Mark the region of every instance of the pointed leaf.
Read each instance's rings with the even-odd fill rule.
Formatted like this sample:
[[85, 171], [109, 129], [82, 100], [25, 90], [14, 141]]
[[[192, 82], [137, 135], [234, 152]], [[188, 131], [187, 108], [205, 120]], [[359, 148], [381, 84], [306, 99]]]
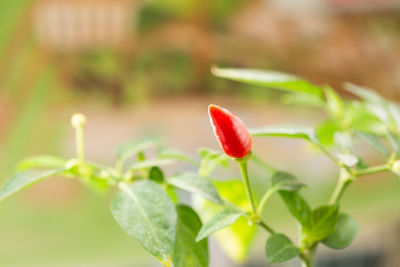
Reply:
[[[245, 261], [247, 257], [251, 243], [254, 239], [257, 229], [256, 225], [249, 225], [248, 217], [242, 216], [235, 223], [217, 232], [214, 236], [222, 250], [234, 261], [240, 263]], [[243, 184], [240, 180], [230, 180], [226, 181], [213, 181], [223, 199], [237, 206], [244, 210], [249, 210], [250, 206], [246, 195], [246, 191]], [[194, 194], [193, 201], [194, 205], [201, 215], [203, 219], [207, 221], [212, 218], [215, 214], [223, 209], [223, 207]]]
[[346, 90], [361, 98], [370, 102], [381, 103], [383, 103], [387, 101], [372, 89], [360, 86], [350, 83], [345, 83], [344, 88]]
[[150, 169], [149, 172], [148, 178], [153, 181], [157, 183], [162, 184], [164, 181], [164, 174], [160, 168], [155, 166]]
[[341, 213], [339, 216], [337, 224], [335, 229], [332, 234], [322, 241], [325, 245], [331, 248], [338, 249], [343, 249], [351, 245], [359, 229], [359, 225], [357, 221], [349, 215]]
[[192, 158], [181, 151], [175, 148], [165, 146], [161, 148], [160, 148], [158, 152], [158, 156], [161, 158], [169, 158], [188, 162], [194, 164], [197, 162]]
[[229, 157], [225, 154], [217, 151], [204, 148], [201, 148], [197, 151], [201, 158], [201, 162], [199, 170], [200, 175], [207, 177], [219, 166], [225, 167], [229, 166], [228, 159], [229, 161]]
[[383, 156], [387, 158], [389, 157], [389, 153], [387, 149], [384, 144], [382, 144], [377, 136], [367, 133], [359, 131], [358, 134], [363, 140], [375, 149], [380, 152]]
[[283, 234], [273, 234], [269, 236], [266, 242], [265, 250], [266, 256], [267, 261], [274, 263], [280, 263], [288, 261], [296, 257], [300, 254], [299, 248], [298, 248], [292, 243], [288, 237]]
[[209, 258], [208, 249], [208, 240], [204, 238], [201, 242], [196, 242], [196, 237], [199, 231], [202, 226], [202, 223], [199, 217], [193, 209], [187, 206], [183, 205], [178, 205], [176, 208], [178, 217], [175, 244], [173, 258], [172, 256], [174, 267], [208, 267]]
[[332, 88], [329, 87], [325, 89], [325, 95], [327, 100], [328, 108], [329, 112], [335, 117], [338, 117], [343, 114], [344, 110], [344, 105], [342, 100], [340, 97]]
[[148, 137], [130, 142], [122, 145], [117, 148], [117, 158], [123, 161], [136, 154], [140, 152], [151, 148], [160, 145], [162, 142], [162, 140], [158, 138], [152, 137]]
[[297, 93], [305, 93], [318, 96], [322, 98], [322, 91], [319, 87], [315, 86], [303, 79], [299, 77], [292, 75], [284, 73], [273, 71], [260, 70], [252, 69], [241, 69], [227, 68], [223, 69], [215, 67], [211, 69], [213, 74], [219, 77], [247, 83], [262, 86], [284, 90]]
[[149, 159], [147, 160], [138, 162], [130, 166], [129, 169], [133, 171], [147, 168], [150, 168], [154, 166], [162, 166], [174, 164], [177, 161], [170, 159]]
[[304, 187], [305, 185], [297, 180], [294, 176], [288, 173], [279, 171], [275, 173], [274, 174], [271, 179], [271, 184], [270, 188], [274, 188], [274, 190], [293, 191], [297, 191]]
[[304, 139], [310, 141], [316, 141], [316, 137], [315, 133], [313, 129], [309, 127], [293, 125], [278, 125], [276, 126], [271, 126], [260, 128], [250, 129], [250, 132], [252, 136], [273, 136], [282, 137], [297, 138]]
[[47, 178], [61, 174], [67, 170], [63, 168], [58, 169], [46, 170], [29, 170], [18, 173], [11, 177], [0, 191], [0, 201], [13, 194], [21, 190]]
[[21, 171], [34, 168], [64, 168], [64, 167], [66, 163], [68, 161], [62, 158], [50, 155], [39, 155], [41, 156], [37, 156], [29, 157], [24, 159], [19, 163], [17, 167], [18, 171]]
[[305, 225], [303, 231], [309, 239], [315, 242], [324, 239], [333, 233], [335, 229], [338, 219], [339, 209], [337, 205], [333, 205], [331, 206], [323, 206], [313, 211], [309, 221], [309, 225]]
[[111, 210], [115, 219], [124, 231], [129, 235], [133, 237], [146, 249], [158, 259], [166, 261], [171, 257], [174, 249], [176, 230], [177, 214], [173, 203], [169, 197], [161, 187], [152, 181], [146, 180], [129, 185], [121, 183], [120, 186], [121, 191], [114, 195], [111, 205]]
[[245, 214], [239, 211], [228, 208], [223, 210], [219, 212], [206, 223], [204, 224], [199, 233], [195, 241], [199, 241], [209, 236], [218, 231], [231, 225], [237, 221], [240, 217], [245, 216]]
[[223, 204], [223, 202], [219, 195], [217, 190], [213, 184], [208, 178], [202, 177], [195, 173], [186, 172], [173, 177], [168, 179], [168, 183], [176, 187], [190, 192], [199, 194], [208, 199], [218, 204]]
[[301, 225], [305, 226], [309, 225], [309, 223], [311, 215], [311, 210], [309, 206], [305, 200], [296, 192], [284, 191], [279, 191], [279, 193], [281, 197], [285, 203], [288, 208], [290, 212], [297, 220]]

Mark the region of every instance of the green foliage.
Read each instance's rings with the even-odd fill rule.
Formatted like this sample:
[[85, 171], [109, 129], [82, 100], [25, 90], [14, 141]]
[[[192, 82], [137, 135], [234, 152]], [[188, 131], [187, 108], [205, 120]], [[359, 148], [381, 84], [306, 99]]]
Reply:
[[168, 179], [168, 183], [176, 187], [193, 193], [198, 194], [211, 201], [218, 204], [222, 205], [223, 201], [220, 197], [215, 187], [209, 179], [202, 177], [195, 173], [186, 172], [175, 176]]
[[175, 161], [171, 159], [147, 159], [149, 160], [140, 161], [135, 163], [130, 166], [129, 165], [129, 170], [135, 171], [136, 170], [144, 169], [153, 167], [154, 166], [163, 166], [170, 165], [175, 163]]
[[186, 154], [175, 148], [170, 147], [166, 146], [164, 146], [160, 148], [158, 152], [158, 157], [163, 158], [167, 158], [174, 159], [190, 163], [194, 164], [198, 164], [197, 163], [193, 158]]
[[312, 213], [310, 208], [306, 201], [296, 192], [284, 191], [280, 191], [279, 193], [281, 197], [291, 213], [301, 225], [306, 226], [310, 224], [310, 218]]
[[229, 157], [226, 155], [216, 151], [210, 149], [202, 148], [198, 150], [198, 154], [200, 155], [201, 159], [200, 167], [199, 170], [199, 174], [206, 177], [210, 176], [213, 171], [218, 167], [221, 166], [225, 167], [229, 166], [228, 161]]
[[120, 146], [117, 149], [117, 156], [119, 160], [123, 162], [142, 151], [155, 147], [161, 144], [161, 139], [152, 137], [148, 137], [148, 138], [139, 139]]
[[294, 245], [293, 244], [288, 237], [283, 234], [273, 234], [269, 236], [266, 242], [265, 249], [266, 258], [268, 262], [275, 263], [280, 263], [285, 262], [299, 256], [300, 252], [299, 248]]
[[351, 245], [359, 229], [359, 225], [355, 219], [348, 215], [340, 212], [336, 228], [332, 234], [322, 241], [322, 243], [331, 248], [336, 249], [343, 249]]
[[115, 194], [112, 201], [111, 208], [112, 213], [115, 219], [124, 231], [135, 239], [152, 254], [159, 259], [163, 261], [168, 261], [172, 256], [174, 249], [176, 230], [177, 215], [174, 204], [162, 188], [158, 185], [150, 181], [141, 181], [130, 185], [124, 184], [120, 184], [121, 191]]
[[316, 135], [313, 129], [309, 127], [300, 126], [296, 125], [280, 125], [276, 126], [271, 126], [253, 129], [249, 130], [252, 136], [263, 137], [273, 136], [280, 137], [293, 138], [297, 138], [304, 139], [310, 141], [315, 141], [316, 139]]
[[173, 257], [172, 258], [175, 267], [185, 267], [189, 266], [198, 267], [207, 267], [209, 261], [208, 244], [208, 240], [204, 238], [201, 242], [196, 242], [196, 237], [199, 231], [202, 226], [202, 223], [199, 217], [193, 209], [188, 206], [184, 205], [177, 205], [176, 207], [178, 218], [176, 232], [176, 237]]
[[272, 189], [278, 191], [282, 190], [283, 191], [294, 191], [294, 192], [299, 190], [305, 186], [304, 184], [299, 182], [294, 176], [288, 173], [284, 172], [275, 172], [271, 179], [270, 190]]
[[264, 71], [252, 69], [222, 69], [214, 67], [212, 70], [213, 74], [220, 77], [251, 84], [284, 90], [299, 93], [303, 93], [317, 96], [322, 98], [322, 91], [319, 87], [315, 86], [308, 82], [296, 76], [274, 71]]
[[155, 182], [160, 184], [164, 183], [164, 175], [162, 171], [159, 167], [153, 166], [149, 171], [149, 179]]
[[206, 223], [204, 224], [199, 233], [196, 239], [198, 241], [199, 241], [222, 229], [232, 225], [234, 223], [241, 217], [246, 215], [244, 213], [236, 210], [234, 209], [228, 208], [219, 212]]
[[338, 219], [339, 209], [338, 205], [331, 205], [329, 206], [323, 206], [313, 210], [307, 223], [307, 224], [303, 225], [303, 231], [308, 239], [314, 242], [324, 239], [332, 234], [335, 229]]
[[[254, 154], [235, 161], [240, 165], [244, 183], [239, 180], [220, 181], [209, 178], [218, 167], [229, 167], [229, 157], [222, 153], [204, 148], [198, 151], [200, 161], [174, 148], [165, 146], [158, 138], [144, 138], [119, 147], [117, 153], [117, 161], [114, 167], [94, 163], [84, 160], [83, 123], [75, 127], [77, 139], [77, 158], [68, 160], [52, 156], [38, 156], [25, 159], [19, 164], [19, 170], [0, 191], [0, 201], [20, 190], [46, 178], [59, 175], [77, 179], [92, 188], [105, 191], [113, 187], [117, 189], [111, 204], [111, 211], [116, 221], [127, 234], [133, 237], [165, 266], [190, 266], [207, 267], [209, 262], [207, 238], [214, 233], [223, 250], [234, 260], [240, 262], [246, 259], [249, 247], [258, 227], [270, 233], [265, 246], [266, 259], [273, 263], [285, 262], [299, 256], [304, 266], [311, 266], [319, 242], [333, 249], [343, 249], [350, 245], [355, 237], [359, 227], [357, 222], [347, 214], [340, 213], [340, 201], [347, 187], [362, 176], [387, 171], [398, 174], [400, 170], [400, 107], [365, 88], [349, 84], [345, 88], [362, 100], [344, 100], [330, 87], [321, 88], [295, 76], [275, 72], [217, 68], [212, 71], [218, 76], [248, 83], [286, 90], [286, 103], [306, 104], [323, 110], [327, 116], [314, 127], [295, 125], [268, 126], [250, 130], [253, 137], [278, 137], [302, 139], [311, 143], [337, 165], [339, 172], [338, 182], [328, 204], [319, 204], [317, 209], [311, 208], [300, 192], [304, 185], [294, 175], [276, 170]], [[262, 216], [264, 207], [271, 195], [278, 192], [287, 209], [300, 225], [299, 246], [294, 245], [286, 235], [274, 230]], [[265, 185], [267, 189], [259, 203], [253, 191], [246, 166], [249, 159], [266, 171]], [[384, 156], [384, 164], [368, 167], [355, 151], [354, 143], [360, 139]], [[186, 172], [169, 175], [164, 174], [162, 167], [175, 163], [188, 164], [198, 167], [198, 172]], [[175, 188], [191, 192], [193, 203], [199, 215], [191, 208], [180, 203]], [[157, 153], [155, 157], [147, 159], [148, 151]], [[206, 223], [202, 224], [199, 214]]]
[[13, 194], [21, 190], [47, 178], [61, 174], [67, 170], [63, 168], [58, 169], [46, 170], [27, 170], [16, 174], [9, 179], [1, 190], [0, 193], [0, 201]]
[[67, 161], [65, 159], [58, 157], [50, 155], [40, 155], [42, 156], [37, 156], [29, 157], [24, 159], [18, 164], [17, 169], [19, 171], [36, 168], [63, 168], [65, 165]]
[[372, 147], [379, 152], [386, 158], [390, 157], [389, 156], [389, 153], [385, 145], [380, 141], [378, 137], [372, 134], [367, 133], [360, 131], [358, 131], [358, 134], [361, 139], [362, 139]]

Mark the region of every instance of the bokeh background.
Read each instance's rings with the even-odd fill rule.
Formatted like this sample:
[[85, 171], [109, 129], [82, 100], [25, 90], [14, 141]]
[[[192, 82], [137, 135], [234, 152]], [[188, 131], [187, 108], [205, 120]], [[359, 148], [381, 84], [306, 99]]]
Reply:
[[[115, 146], [137, 137], [152, 135], [163, 136], [168, 144], [194, 155], [197, 147], [204, 146], [218, 148], [208, 122], [207, 105], [212, 102], [233, 109], [251, 127], [288, 122], [313, 125], [325, 117], [317, 110], [283, 105], [280, 92], [214, 78], [209, 72], [211, 65], [271, 69], [293, 73], [319, 84], [330, 84], [345, 97], [352, 97], [341, 91], [342, 82], [347, 81], [373, 88], [386, 97], [395, 100], [400, 100], [400, 1], [395, 0], [160, 0], [4, 0], [0, 2], [0, 181], [4, 182], [22, 157], [37, 154], [55, 154], [67, 157], [74, 157], [73, 133], [68, 120], [75, 111], [85, 113], [89, 119], [86, 132], [88, 158], [104, 163], [113, 163]], [[157, 262], [115, 224], [109, 210], [110, 194], [98, 195], [73, 180], [52, 179], [39, 184], [1, 203], [0, 208], [0, 266], [11, 267], [134, 267], [159, 266]], [[353, 245], [344, 251], [322, 249], [318, 259], [319, 266], [376, 266], [391, 267], [400, 266], [400, 183], [392, 174], [370, 176], [352, 186], [343, 200], [344, 210], [355, 215], [362, 227]], [[312, 202], [325, 201], [336, 180], [337, 170], [324, 156], [312, 151], [303, 142], [276, 138], [256, 140], [256, 150], [265, 160], [279, 168], [294, 173], [309, 186], [304, 193]], [[295, 224], [282, 209], [280, 201], [273, 197], [268, 209], [271, 224], [294, 229]], [[248, 266], [267, 266], [263, 257], [263, 241], [265, 236], [261, 235], [253, 245]], [[212, 267], [235, 266], [222, 252], [215, 242], [211, 241]], [[380, 163], [379, 155], [360, 145], [360, 152], [369, 162]], [[298, 262], [290, 262], [287, 266], [297, 266]]]

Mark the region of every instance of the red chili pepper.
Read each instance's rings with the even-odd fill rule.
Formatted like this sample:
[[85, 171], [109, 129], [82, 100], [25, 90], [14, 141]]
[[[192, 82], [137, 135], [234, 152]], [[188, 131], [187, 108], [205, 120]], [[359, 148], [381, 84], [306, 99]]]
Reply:
[[215, 134], [220, 145], [226, 154], [231, 157], [236, 158], [241, 158], [245, 157], [251, 153], [252, 147], [252, 139], [248, 130], [246, 126], [239, 117], [234, 114], [228, 110], [223, 108], [216, 105], [209, 105], [209, 114], [211, 123]]

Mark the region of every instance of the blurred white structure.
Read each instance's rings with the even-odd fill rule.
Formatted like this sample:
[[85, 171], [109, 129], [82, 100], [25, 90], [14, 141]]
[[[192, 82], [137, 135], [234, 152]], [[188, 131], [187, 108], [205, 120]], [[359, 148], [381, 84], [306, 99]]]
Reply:
[[111, 47], [121, 46], [133, 37], [134, 31], [136, 8], [139, 2], [134, 0], [37, 0], [34, 10], [34, 31], [40, 43], [48, 49], [57, 50], [79, 50], [91, 47], [102, 46]]

